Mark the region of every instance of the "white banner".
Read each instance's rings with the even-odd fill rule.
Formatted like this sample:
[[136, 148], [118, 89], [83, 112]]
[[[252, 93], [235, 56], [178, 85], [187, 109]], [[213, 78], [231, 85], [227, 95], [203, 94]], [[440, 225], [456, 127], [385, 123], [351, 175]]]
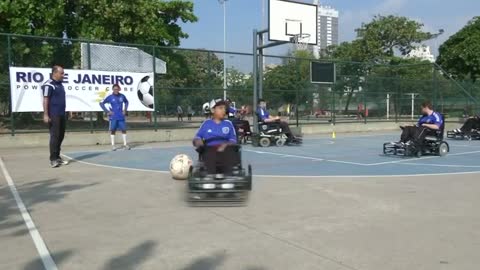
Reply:
[[[125, 95], [129, 102], [128, 111], [153, 111], [154, 101], [154, 96], [153, 73], [111, 72], [107, 71], [79, 70], [65, 69], [65, 75], [63, 83], [66, 94], [66, 110], [74, 112], [102, 111], [99, 103], [107, 96], [112, 93], [111, 87], [114, 83], [118, 83], [121, 87], [121, 93]], [[10, 77], [12, 108], [14, 112], [43, 112], [43, 94], [41, 88], [44, 82], [50, 78], [51, 69], [41, 68], [10, 67]]]

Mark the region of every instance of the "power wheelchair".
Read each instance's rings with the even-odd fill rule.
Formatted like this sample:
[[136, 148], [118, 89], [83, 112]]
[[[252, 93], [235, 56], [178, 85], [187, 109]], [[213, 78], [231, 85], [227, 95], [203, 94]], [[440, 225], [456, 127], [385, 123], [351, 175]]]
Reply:
[[[252, 169], [250, 164], [245, 169], [242, 164], [241, 149], [241, 145], [230, 145], [227, 147], [232, 147], [240, 162], [233, 166], [232, 173], [228, 175], [224, 174], [217, 174], [213, 177], [208, 176], [205, 164], [205, 155], [206, 147], [200, 147], [196, 149], [199, 154], [197, 162], [190, 169], [189, 176], [187, 182], [187, 201], [193, 206], [197, 206], [213, 204], [243, 205], [248, 201], [249, 193], [252, 189]], [[217, 172], [220, 172], [221, 168], [217, 166]], [[205, 146], [208, 142], [204, 141]]]
[[447, 132], [447, 138], [461, 140], [466, 140], [464, 139], [471, 140], [480, 140], [480, 129], [472, 129], [469, 133], [463, 132], [458, 132], [454, 130], [448, 131]]
[[[255, 146], [268, 147], [272, 145], [280, 146], [289, 145], [302, 145], [302, 138], [298, 137], [293, 140], [289, 140], [289, 139], [285, 131], [282, 129], [280, 121], [272, 122], [266, 122], [259, 120], [258, 123], [258, 133], [252, 134], [252, 145]], [[258, 119], [262, 119], [259, 116]]]
[[[383, 144], [383, 153], [386, 155], [394, 155], [413, 156], [420, 157], [423, 155], [432, 155], [445, 156], [449, 153], [450, 149], [449, 144], [444, 140], [444, 131], [445, 123], [444, 120], [442, 125], [439, 130], [430, 130], [424, 140], [418, 145], [413, 143], [409, 144], [403, 144], [388, 142]], [[443, 114], [442, 116], [441, 116], [443, 121], [444, 119]]]

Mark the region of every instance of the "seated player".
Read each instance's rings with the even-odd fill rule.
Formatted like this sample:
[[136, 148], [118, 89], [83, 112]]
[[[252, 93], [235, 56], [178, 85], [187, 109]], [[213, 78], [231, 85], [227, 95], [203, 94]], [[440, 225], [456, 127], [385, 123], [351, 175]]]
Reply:
[[261, 99], [258, 102], [258, 106], [257, 111], [258, 121], [264, 122], [265, 123], [269, 123], [278, 122], [280, 126], [285, 133], [288, 138], [288, 142], [295, 142], [299, 139], [294, 136], [289, 127], [288, 123], [282, 120], [279, 116], [273, 117], [270, 115], [267, 109], [267, 104], [265, 100]]
[[480, 114], [479, 114], [475, 116], [467, 119], [463, 125], [460, 129], [455, 129], [453, 130], [455, 133], [469, 135], [471, 134], [472, 130], [479, 129], [480, 129]]
[[[216, 174], [222, 173], [226, 175], [231, 175], [234, 166], [239, 163], [238, 157], [234, 147], [230, 147], [236, 144], [237, 140], [234, 126], [229, 120], [225, 120], [226, 110], [226, 101], [217, 101], [212, 107], [213, 114], [211, 119], [204, 121], [194, 138], [193, 141], [194, 146], [201, 149], [201, 154], [207, 170], [208, 177], [212, 178]], [[217, 171], [217, 167], [221, 167], [221, 172]]]
[[228, 117], [232, 122], [237, 129], [240, 128], [246, 133], [244, 134], [250, 134], [251, 132], [249, 121], [240, 119], [237, 115], [241, 111], [234, 107], [232, 102], [230, 98], [227, 98], [226, 100]]
[[412, 144], [416, 146], [421, 146], [424, 140], [427, 135], [432, 133], [432, 131], [439, 130], [443, 124], [443, 120], [441, 115], [437, 112], [434, 111], [432, 105], [429, 101], [426, 101], [421, 104], [422, 115], [424, 115], [419, 119], [417, 124], [413, 126], [405, 126], [401, 127], [402, 129], [401, 140], [397, 144], [403, 146]]

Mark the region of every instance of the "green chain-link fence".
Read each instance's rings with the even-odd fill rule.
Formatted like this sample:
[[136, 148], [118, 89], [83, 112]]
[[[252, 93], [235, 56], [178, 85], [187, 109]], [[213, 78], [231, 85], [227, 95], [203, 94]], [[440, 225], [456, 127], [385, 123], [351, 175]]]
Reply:
[[[5, 49], [0, 51], [0, 133], [47, 132], [41, 120], [41, 113], [11, 113], [9, 77], [8, 66], [27, 67], [50, 67], [54, 64], [62, 64], [67, 68], [117, 71], [136, 70], [143, 73], [145, 68], [155, 71], [155, 111], [151, 113], [133, 112], [129, 114], [129, 127], [133, 129], [151, 129], [197, 127], [204, 119], [202, 105], [214, 98], [223, 97], [223, 61], [225, 57], [227, 69], [227, 94], [235, 103], [237, 107], [246, 106], [251, 113], [253, 94], [252, 55], [247, 53], [213, 51], [101, 42], [4, 34], [0, 34], [0, 46]], [[478, 101], [480, 97], [480, 85], [450, 80], [436, 64], [426, 63], [407, 65], [375, 65], [364, 63], [336, 62], [337, 79], [335, 85], [320, 85], [310, 83], [310, 59], [276, 56], [265, 56], [265, 67], [263, 77], [263, 98], [267, 100], [272, 113], [288, 117], [297, 124], [312, 124], [384, 121], [402, 121], [417, 117], [419, 104], [427, 99], [432, 101], [436, 109], [450, 117], [457, 117], [478, 112]], [[68, 131], [85, 131], [106, 130], [108, 126], [103, 113], [79, 112], [69, 112]], [[181, 106], [184, 113], [183, 121], [177, 120], [177, 106]], [[158, 72], [165, 68], [166, 63], [166, 73]]]

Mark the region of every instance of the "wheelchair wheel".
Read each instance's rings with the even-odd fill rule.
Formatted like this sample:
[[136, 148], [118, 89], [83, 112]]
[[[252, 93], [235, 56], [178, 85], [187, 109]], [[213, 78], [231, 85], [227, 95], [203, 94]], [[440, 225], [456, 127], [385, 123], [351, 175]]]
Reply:
[[446, 156], [449, 151], [449, 147], [447, 143], [445, 142], [441, 142], [438, 148], [438, 152], [439, 156]]
[[285, 145], [286, 141], [282, 139], [278, 139], [278, 141], [277, 139], [275, 143], [276, 145], [276, 146], [280, 147]]
[[271, 143], [271, 142], [269, 138], [263, 137], [264, 138], [260, 138], [259, 143], [260, 146], [263, 147], [269, 147]]

